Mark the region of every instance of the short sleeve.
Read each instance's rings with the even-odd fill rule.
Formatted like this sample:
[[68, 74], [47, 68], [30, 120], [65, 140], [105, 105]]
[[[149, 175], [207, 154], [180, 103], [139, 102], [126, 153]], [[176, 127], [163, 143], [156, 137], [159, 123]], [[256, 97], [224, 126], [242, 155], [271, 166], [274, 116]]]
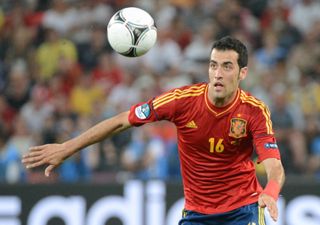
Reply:
[[134, 105], [130, 108], [129, 118], [128, 118], [131, 125], [136, 126], [140, 126], [146, 123], [148, 123], [162, 120], [166, 120], [173, 121], [174, 119], [175, 112], [176, 106], [175, 108], [176, 101], [173, 99], [168, 99], [172, 101], [164, 101], [165, 99], [161, 96], [160, 96], [145, 102]]
[[259, 163], [268, 158], [275, 158], [280, 160], [280, 154], [276, 140], [274, 136], [270, 135], [267, 136], [256, 138], [254, 142], [256, 151], [258, 156], [258, 163]]
[[128, 118], [129, 121], [132, 126], [140, 126], [146, 123], [148, 123], [153, 122], [158, 120], [158, 117], [157, 117], [153, 107], [152, 100], [150, 100], [147, 102], [139, 103], [135, 105], [131, 106]]
[[201, 83], [190, 86], [186, 86], [170, 90], [146, 102], [144, 102], [134, 105], [130, 108], [129, 119], [130, 124], [134, 126], [138, 126], [155, 121], [166, 120], [177, 124], [180, 117], [185, 115], [191, 105], [194, 104], [194, 99], [190, 97], [202, 96], [206, 88], [206, 84]]
[[257, 155], [258, 155], [258, 163], [259, 163], [268, 158], [275, 158], [280, 160], [280, 154], [274, 133], [273, 131], [271, 117], [269, 109], [263, 104], [259, 107], [255, 107], [255, 112], [251, 115], [255, 115], [254, 116], [251, 122], [251, 133], [253, 137], [253, 140]]

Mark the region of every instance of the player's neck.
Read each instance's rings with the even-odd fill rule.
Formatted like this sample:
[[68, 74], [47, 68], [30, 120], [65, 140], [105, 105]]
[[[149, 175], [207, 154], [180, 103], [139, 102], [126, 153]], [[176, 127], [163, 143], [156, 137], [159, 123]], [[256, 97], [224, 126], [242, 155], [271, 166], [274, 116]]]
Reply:
[[232, 103], [235, 99], [237, 95], [238, 90], [235, 91], [231, 94], [227, 96], [223, 97], [217, 97], [213, 95], [211, 91], [210, 93], [210, 87], [208, 93], [208, 98], [212, 105], [216, 107], [221, 108], [225, 107]]

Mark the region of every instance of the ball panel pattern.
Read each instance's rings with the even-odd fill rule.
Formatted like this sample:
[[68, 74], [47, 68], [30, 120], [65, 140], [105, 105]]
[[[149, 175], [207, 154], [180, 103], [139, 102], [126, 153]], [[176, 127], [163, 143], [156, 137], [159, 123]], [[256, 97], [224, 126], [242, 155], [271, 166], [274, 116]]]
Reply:
[[128, 57], [137, 57], [142, 55], [149, 51], [154, 45], [156, 41], [157, 37], [157, 30], [155, 26], [153, 18], [145, 11], [141, 9], [133, 7], [129, 7], [120, 10], [113, 15], [108, 24], [107, 31], [108, 36], [108, 40], [112, 48], [118, 53]]

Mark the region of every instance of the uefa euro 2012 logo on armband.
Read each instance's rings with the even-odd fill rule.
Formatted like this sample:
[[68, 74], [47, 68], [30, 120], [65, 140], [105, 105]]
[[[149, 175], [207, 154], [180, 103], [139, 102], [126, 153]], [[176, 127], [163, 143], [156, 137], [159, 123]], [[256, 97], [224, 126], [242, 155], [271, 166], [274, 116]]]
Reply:
[[150, 106], [146, 103], [144, 104], [139, 106], [135, 108], [135, 114], [138, 118], [143, 120], [148, 118], [150, 115]]

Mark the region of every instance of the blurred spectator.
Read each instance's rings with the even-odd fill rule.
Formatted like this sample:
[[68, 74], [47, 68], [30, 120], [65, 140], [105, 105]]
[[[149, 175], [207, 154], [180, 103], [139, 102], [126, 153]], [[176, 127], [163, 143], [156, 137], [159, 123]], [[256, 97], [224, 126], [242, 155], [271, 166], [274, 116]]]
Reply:
[[243, 7], [243, 1], [239, 0], [226, 0], [228, 1], [224, 1], [224, 4], [228, 5], [227, 10], [229, 10], [228, 14], [230, 15], [230, 19], [232, 20], [236, 20], [238, 21], [234, 21], [237, 25], [238, 26], [233, 29], [239, 29], [244, 30], [244, 32], [249, 40], [253, 40], [252, 38], [257, 35], [257, 34], [260, 30], [259, 22], [257, 18], [254, 16], [253, 11], [248, 10], [246, 7]]
[[21, 157], [18, 151], [17, 152], [13, 145], [8, 146], [7, 142], [9, 136], [7, 132], [1, 128], [0, 129], [0, 182], [16, 183], [17, 182], [24, 180], [24, 170], [20, 163]]
[[230, 35], [233, 31], [238, 29], [243, 31], [247, 39], [253, 41], [256, 35], [260, 28], [258, 20], [252, 14], [247, 8], [241, 6], [241, 2], [238, 0], [229, 0], [221, 2], [221, 6], [217, 8], [214, 14], [217, 23], [219, 27], [219, 31], [217, 33], [217, 38], [227, 35]]
[[160, 87], [161, 85], [161, 90], [165, 91], [170, 90], [177, 87], [182, 86], [188, 85], [192, 83], [192, 79], [189, 74], [180, 70], [180, 68], [174, 67], [172, 67], [165, 73], [160, 77], [159, 76]]
[[[0, 92], [3, 92], [4, 89], [6, 84], [7, 84], [7, 76], [6, 69], [4, 64], [0, 59]], [[0, 42], [1, 44], [1, 40]], [[1, 45], [0, 47], [1, 49]]]
[[212, 47], [212, 40], [214, 40], [215, 34], [217, 29], [215, 24], [214, 21], [208, 20], [210, 21], [204, 21], [202, 25], [197, 29], [190, 44], [188, 45], [184, 51], [184, 55], [189, 64], [191, 62], [189, 61], [194, 61], [198, 62], [207, 61], [209, 55]]
[[[45, 40], [38, 48], [36, 52], [36, 61], [38, 68], [38, 76], [40, 80], [47, 81], [56, 73], [58, 66], [60, 60], [70, 60], [73, 64], [77, 59], [77, 50], [75, 44], [68, 40], [60, 38], [59, 33], [55, 30], [51, 28], [45, 28], [45, 36], [46, 34]], [[59, 0], [57, 1], [63, 1]]]
[[63, 182], [86, 182], [90, 181], [90, 170], [89, 172], [87, 165], [86, 167], [87, 159], [86, 161], [85, 151], [87, 150], [83, 150], [81, 153], [77, 154], [65, 161], [63, 165], [58, 169], [59, 177], [60, 181]]
[[17, 112], [11, 107], [9, 106], [5, 97], [5, 96], [0, 94], [0, 124], [1, 130], [3, 130], [7, 135], [12, 133], [13, 125], [14, 120]]
[[91, 70], [98, 66], [99, 59], [100, 55], [104, 53], [104, 52], [111, 51], [111, 47], [107, 44], [106, 32], [105, 27], [104, 27], [100, 25], [93, 25], [91, 30], [90, 28], [90, 36], [88, 41], [78, 44], [77, 47], [79, 54], [79, 63], [83, 66], [85, 70]]
[[310, 149], [310, 156], [307, 163], [307, 167], [308, 171], [306, 171], [310, 174], [315, 174], [319, 179], [320, 177], [320, 122], [318, 117], [314, 116], [311, 116], [307, 118], [306, 127], [306, 134], [308, 146], [308, 149]]
[[[58, 76], [61, 80], [64, 92], [68, 95], [69, 95], [74, 86], [78, 83], [80, 79], [83, 75], [83, 71], [81, 66], [78, 62], [64, 56], [61, 56], [59, 59], [54, 77]], [[52, 80], [55, 78], [51, 79]]]
[[60, 36], [61, 35], [64, 36], [68, 34], [76, 24], [78, 17], [77, 12], [75, 8], [71, 7], [69, 2], [65, 0], [52, 0], [51, 3], [52, 4], [50, 8], [44, 13], [42, 22], [44, 27], [52, 29], [58, 32]]
[[53, 111], [54, 110], [52, 105], [48, 101], [48, 95], [49, 93], [47, 89], [43, 86], [38, 85], [38, 86], [33, 87], [31, 95], [31, 99], [22, 107], [21, 112], [21, 117], [26, 121], [27, 125], [31, 132], [36, 134], [39, 133], [43, 130], [45, 121], [52, 115]]
[[8, 146], [12, 145], [12, 147], [16, 150], [19, 155], [20, 156], [21, 156], [27, 152], [29, 147], [31, 147], [34, 143], [33, 136], [28, 127], [27, 122], [21, 115], [17, 115], [14, 122], [13, 134], [9, 137], [8, 142]]
[[[264, 70], [263, 71], [259, 71], [259, 73], [257, 74], [252, 74], [252, 76], [256, 76], [253, 79], [255, 78], [254, 82], [251, 87], [249, 87], [250, 92], [252, 92], [257, 98], [262, 100], [269, 108], [272, 108], [273, 106], [273, 101], [271, 96], [270, 95], [273, 85], [276, 81], [275, 76], [272, 76], [272, 71]], [[250, 78], [250, 77], [251, 76], [247, 77]]]
[[5, 20], [4, 14], [1, 6], [0, 8], [0, 30], [1, 30], [4, 24]]
[[171, 22], [174, 18], [177, 13], [177, 9], [173, 6], [175, 5], [168, 4], [168, 0], [163, 0], [165, 1], [155, 1], [155, 7], [154, 18], [156, 22], [156, 24], [158, 28], [167, 27], [171, 24]]
[[122, 68], [118, 65], [114, 58], [112, 54], [105, 52], [101, 53], [98, 58], [98, 63], [96, 67], [92, 69], [92, 79], [95, 85], [99, 85], [105, 92], [106, 93], [110, 92], [111, 88], [118, 84], [122, 82], [122, 78], [123, 74]]
[[32, 33], [31, 30], [26, 27], [18, 27], [12, 35], [12, 39], [11, 43], [12, 43], [8, 48], [6, 52], [5, 61], [7, 65], [18, 60], [22, 60], [24, 62], [28, 60], [33, 47], [31, 44], [34, 38]]
[[314, 74], [317, 73], [318, 60], [320, 57], [320, 47], [319, 43], [320, 35], [320, 19], [319, 22], [315, 23], [315, 24], [314, 28], [305, 34], [303, 38], [302, 42], [297, 45], [293, 49], [289, 59], [288, 62], [292, 68], [298, 69], [298, 73], [299, 72], [301, 76], [302, 74], [313, 77], [313, 78], [317, 78], [318, 77]]
[[264, 11], [261, 17], [260, 22], [262, 30], [273, 32], [277, 34], [279, 42], [279, 45], [289, 50], [296, 44], [301, 40], [301, 35], [297, 28], [290, 24], [288, 20], [290, 9], [282, 0], [278, 1], [271, 1]]
[[293, 49], [289, 59], [288, 58], [288, 63], [290, 70], [289, 76], [291, 76], [295, 86], [290, 90], [291, 97], [291, 101], [299, 104], [302, 111], [305, 117], [307, 117], [314, 114], [318, 115], [320, 111], [320, 100], [315, 96], [319, 96], [320, 92], [320, 84], [318, 78], [319, 74], [316, 69], [318, 64], [318, 60], [320, 56], [320, 46], [318, 42], [318, 37], [320, 37], [320, 25], [312, 31], [305, 35], [303, 41]]
[[71, 91], [70, 96], [70, 103], [73, 111], [81, 116], [90, 116], [92, 113], [94, 103], [104, 97], [103, 96], [103, 91], [99, 86], [95, 85], [89, 75], [83, 75], [78, 82]]
[[319, 13], [320, 9], [320, 5], [319, 1], [315, 0], [302, 0], [292, 7], [291, 12], [289, 18], [289, 20], [293, 26], [294, 25], [301, 33], [305, 34], [311, 31], [315, 22], [319, 20], [320, 20], [320, 15]]
[[180, 8], [184, 8], [186, 9], [191, 8], [195, 6], [196, 6], [197, 2], [194, 0], [170, 0], [170, 3], [175, 6]]
[[152, 71], [144, 70], [141, 75], [138, 76], [135, 80], [133, 84], [133, 87], [139, 91], [140, 102], [141, 101], [145, 101], [151, 97], [149, 96], [155, 96], [160, 93], [163, 87], [159, 87], [160, 85], [160, 79], [158, 75], [155, 75]]
[[172, 181], [181, 179], [180, 164], [178, 151], [178, 147], [176, 141], [170, 140], [167, 143], [166, 148], [167, 146], [167, 154], [165, 157], [167, 158], [168, 164], [168, 175], [167, 179]]
[[165, 156], [165, 145], [163, 141], [152, 133], [149, 126], [142, 126], [137, 132], [133, 133], [133, 137], [132, 141], [125, 150], [122, 156], [122, 163], [123, 167], [127, 170], [132, 178], [137, 178], [145, 180], [148, 179], [163, 179], [167, 177], [167, 164]]
[[165, 178], [165, 179], [172, 180], [179, 178], [180, 178], [181, 174], [180, 173], [180, 164], [178, 158], [179, 157], [178, 148], [176, 140], [177, 137], [176, 128], [173, 124], [166, 121], [161, 121], [151, 126], [150, 132], [154, 134], [154, 136], [161, 138], [163, 141], [165, 145], [165, 154], [164, 156], [166, 161], [167, 167], [167, 174]]
[[320, 99], [315, 96], [320, 96], [320, 83], [313, 80], [314, 79], [302, 78], [303, 81], [301, 83], [301, 88], [300, 92], [301, 96], [299, 96], [295, 95], [296, 99], [295, 99], [300, 105], [305, 117], [319, 115], [320, 109]]
[[[258, 17], [259, 18], [262, 14], [265, 9], [270, 1], [271, 0], [258, 0], [260, 1], [252, 0], [242, 0], [243, 6], [250, 10], [254, 16]], [[275, 0], [277, 1], [279, 0]]]
[[165, 28], [159, 29], [158, 33], [158, 37], [157, 41], [155, 45], [146, 55], [142, 56], [143, 61], [146, 67], [147, 66], [148, 67], [158, 75], [160, 75], [164, 72], [169, 68], [174, 67], [178, 67], [181, 62], [181, 51], [180, 47], [171, 37], [171, 33], [174, 32], [167, 27]]
[[95, 182], [100, 182], [113, 181], [121, 179], [122, 178], [118, 175], [121, 170], [121, 164], [120, 159], [121, 151], [115, 147], [115, 146], [112, 141], [108, 140], [101, 142], [99, 151], [97, 151], [98, 155], [97, 156], [97, 165], [94, 169], [92, 176], [92, 181]]
[[19, 111], [26, 102], [29, 101], [32, 84], [25, 64], [23, 61], [17, 61], [15, 64], [11, 65], [10, 71], [9, 74], [8, 82], [4, 90], [4, 94], [6, 98], [7, 102], [14, 110]]
[[273, 107], [272, 114], [271, 118], [273, 123], [278, 145], [281, 153], [282, 159], [283, 164], [286, 169], [287, 174], [298, 173], [305, 173], [307, 156], [306, 141], [301, 131], [295, 128], [294, 123], [295, 119], [291, 112], [292, 112], [286, 100], [286, 96], [283, 85], [274, 85], [271, 95], [272, 95]]
[[[90, 168], [88, 164], [88, 149], [84, 149], [84, 150], [73, 156], [65, 161], [65, 165], [61, 165], [58, 170], [59, 176], [60, 181], [65, 182], [74, 182], [89, 181], [91, 176], [91, 172]], [[77, 121], [69, 117], [64, 117], [59, 121], [58, 128], [58, 132], [57, 141], [61, 143], [66, 140], [77, 135], [81, 132], [81, 128], [77, 131]]]
[[257, 66], [261, 67], [261, 69], [269, 69], [275, 67], [276, 64], [280, 61], [286, 58], [287, 52], [283, 47], [279, 46], [278, 39], [278, 38], [275, 33], [271, 31], [265, 30], [262, 36], [263, 42], [263, 43], [262, 47], [256, 50], [255, 55]]
[[47, 120], [44, 121], [41, 133], [36, 136], [40, 139], [35, 140], [39, 143], [37, 144], [53, 143], [57, 141], [57, 128], [56, 124], [57, 120], [54, 116], [55, 115], [49, 115], [51, 116], [45, 119]]
[[136, 102], [140, 102], [140, 92], [138, 88], [133, 85], [133, 84], [135, 80], [135, 75], [128, 71], [124, 71], [122, 75], [122, 82], [115, 85], [114, 85], [109, 94], [107, 98], [105, 110], [105, 114], [110, 116], [110, 114], [114, 114], [127, 110], [132, 105]]
[[91, 42], [91, 37], [96, 27], [104, 27], [106, 30], [106, 22], [111, 18], [112, 14], [112, 8], [108, 5], [103, 3], [103, 0], [88, 1], [84, 0], [79, 0], [81, 1], [76, 1], [71, 4], [76, 11], [77, 16], [73, 27], [72, 28], [72, 32], [68, 32], [70, 37], [77, 45], [85, 44]]
[[120, 159], [119, 161], [120, 152], [118, 152], [113, 143], [109, 140], [103, 142], [101, 148], [101, 157], [99, 157], [99, 165], [96, 169], [99, 171], [106, 171], [110, 173], [111, 174], [115, 174], [119, 171], [120, 165]]
[[170, 26], [172, 27], [169, 29], [176, 31], [172, 33], [172, 37], [179, 46], [182, 51], [189, 45], [192, 39], [193, 34], [192, 31], [183, 20], [183, 17], [178, 15], [173, 18], [173, 19]]
[[5, 147], [3, 151], [3, 157], [4, 162], [7, 166], [5, 172], [6, 170], [6, 181], [10, 183], [22, 182], [26, 180], [26, 172], [23, 166], [20, 161], [23, 154], [27, 152], [29, 147], [33, 146], [35, 144], [32, 136], [27, 126], [26, 121], [22, 117], [18, 115], [15, 120], [14, 125], [13, 134], [9, 137]]
[[288, 21], [290, 10], [285, 4], [282, 0], [272, 0], [271, 2], [270, 0], [268, 5], [264, 10], [261, 16], [260, 23], [262, 29], [271, 29], [277, 31], [283, 27]]

